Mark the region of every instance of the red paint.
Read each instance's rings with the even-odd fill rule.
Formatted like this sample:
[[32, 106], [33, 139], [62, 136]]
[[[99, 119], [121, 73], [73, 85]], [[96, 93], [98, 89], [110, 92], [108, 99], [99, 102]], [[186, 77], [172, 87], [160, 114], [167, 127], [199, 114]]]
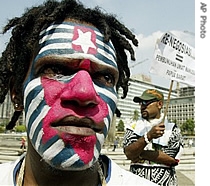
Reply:
[[85, 164], [89, 163], [92, 159], [94, 155], [94, 146], [96, 143], [96, 136], [85, 137], [74, 135], [67, 134], [63, 133], [62, 135], [62, 139], [63, 139], [65, 143], [71, 144], [71, 145], [76, 153], [80, 156], [80, 158]]
[[[73, 148], [81, 157], [84, 162], [88, 162], [92, 158], [94, 150], [94, 146], [96, 142], [96, 136], [81, 136], [73, 135], [66, 133], [58, 134], [58, 131], [51, 127], [51, 123], [61, 119], [67, 116], [71, 116], [72, 115], [81, 118], [86, 117], [90, 118], [96, 122], [96, 123], [103, 122], [104, 118], [108, 115], [108, 109], [107, 105], [100, 97], [95, 90], [93, 85], [92, 80], [88, 72], [84, 70], [81, 70], [67, 83], [60, 82], [56, 80], [45, 78], [43, 77], [41, 81], [44, 89], [44, 95], [46, 102], [51, 108], [43, 120], [43, 141], [44, 143], [54, 136], [59, 134], [65, 143], [69, 143]], [[62, 102], [67, 102], [70, 101], [68, 105], [62, 106]], [[75, 104], [71, 104], [71, 100], [77, 103], [77, 107]], [[88, 66], [89, 62], [87, 61], [83, 64]], [[86, 154], [83, 152], [86, 151]]]
[[[79, 71], [71, 81], [64, 87], [60, 96], [61, 101], [65, 101], [72, 100], [76, 101], [80, 106], [86, 106], [89, 104], [93, 104], [97, 105], [100, 103], [101, 99], [97, 94], [94, 88], [91, 77], [87, 71], [82, 70], [80, 71]], [[81, 107], [78, 107], [77, 109], [78, 111], [82, 108], [83, 112], [85, 110]]]
[[90, 70], [90, 65], [91, 63], [89, 59], [85, 59], [83, 60], [82, 60], [79, 67], [82, 69], [89, 70]]

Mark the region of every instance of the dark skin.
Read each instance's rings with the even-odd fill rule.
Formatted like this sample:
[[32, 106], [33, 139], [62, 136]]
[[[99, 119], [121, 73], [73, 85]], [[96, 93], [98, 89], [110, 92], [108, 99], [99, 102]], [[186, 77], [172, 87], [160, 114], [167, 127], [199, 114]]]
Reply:
[[[44, 161], [43, 161], [39, 155], [34, 149], [32, 145], [28, 139], [28, 146], [26, 160], [26, 167], [24, 177], [24, 186], [33, 185], [33, 186], [40, 185], [60, 185], [58, 186], [73, 185], [73, 186], [82, 185], [88, 186], [98, 185], [100, 179], [97, 170], [97, 165], [93, 166], [93, 167], [86, 170], [80, 171], [70, 171], [54, 170]], [[51, 171], [48, 170], [53, 170]], [[85, 182], [83, 181], [86, 180]]]
[[[140, 160], [139, 155], [142, 159], [149, 160], [154, 162], [159, 163], [170, 165], [174, 165], [177, 163], [176, 160], [160, 150], [155, 151], [149, 150], [144, 150], [144, 149], [147, 144], [145, 141], [144, 137], [140, 137], [137, 141], [124, 148], [124, 152], [127, 158], [131, 160], [132, 162], [136, 162]], [[162, 106], [163, 106], [163, 102], [161, 101], [157, 101], [147, 105], [141, 105], [140, 108], [142, 116], [142, 117], [148, 120], [157, 118], [158, 119], [160, 118]], [[157, 125], [153, 126], [149, 132], [147, 133], [147, 137], [149, 141], [161, 137], [164, 133], [165, 127], [163, 122], [162, 122]]]
[[[109, 85], [115, 85], [117, 91], [121, 86], [123, 90], [123, 94], [122, 98], [126, 97], [128, 91], [130, 72], [128, 65], [126, 50], [130, 53], [131, 60], [135, 60], [135, 53], [130, 42], [131, 41], [134, 46], [138, 46], [138, 41], [135, 35], [126, 27], [115, 18], [116, 16], [109, 15], [100, 11], [100, 8], [96, 7], [95, 9], [86, 8], [81, 4], [73, 0], [66, 0], [58, 1], [50, 0], [39, 6], [30, 8], [20, 17], [16, 17], [10, 20], [7, 25], [3, 28], [3, 33], [5, 33], [11, 29], [12, 35], [8, 44], [0, 59], [0, 104], [4, 101], [10, 87], [11, 92], [10, 93], [12, 101], [15, 107], [15, 111], [10, 123], [6, 126], [9, 131], [14, 127], [18, 118], [23, 110], [23, 84], [30, 72], [30, 68], [35, 67], [30, 65], [30, 62], [36, 57], [39, 47], [37, 48], [39, 37], [39, 33], [45, 28], [55, 21], [61, 22], [65, 19], [70, 18], [75, 21], [78, 20], [79, 23], [85, 23], [96, 27], [104, 36], [104, 42], [112, 41], [116, 54], [116, 60], [117, 68], [106, 65], [106, 74], [103, 65], [97, 65], [101, 69], [95, 69], [95, 71], [99, 72], [99, 70], [104, 73], [95, 73], [92, 77], [103, 81]], [[49, 166], [36, 151], [34, 145], [30, 144], [30, 140], [28, 139], [29, 142], [26, 156], [25, 174], [23, 180], [23, 185], [89, 185], [93, 186], [99, 184], [100, 180], [98, 175], [97, 168], [95, 164], [91, 167], [85, 170], [79, 171], [62, 171], [56, 170], [52, 172], [53, 167], [45, 168]], [[89, 105], [91, 108], [97, 104], [86, 101], [87, 105], [82, 101], [75, 100], [72, 102], [64, 102], [67, 103], [73, 103], [84, 107]], [[56, 60], [52, 59], [49, 63], [56, 63], [60, 62], [64, 64], [66, 60]], [[89, 73], [88, 65], [84, 65], [83, 70], [87, 70], [85, 74]], [[106, 175], [107, 168], [103, 165], [104, 175]], [[96, 131], [102, 132], [102, 129]], [[111, 70], [115, 69], [115, 73]], [[76, 73], [77, 69], [73, 71]], [[88, 131], [92, 130], [90, 127]], [[107, 162], [104, 163], [108, 166]], [[9, 81], [11, 86], [9, 87]]]
[[[98, 171], [98, 166], [96, 162], [92, 167], [91, 167], [84, 170], [72, 171], [55, 169], [42, 159], [42, 158], [34, 148], [32, 144], [31, 143], [30, 139], [26, 140], [28, 141], [27, 152], [25, 162], [25, 171], [23, 179], [23, 186], [30, 186], [28, 185], [37, 186], [43, 186], [52, 185], [67, 186], [71, 185], [72, 186], [96, 186], [100, 183], [100, 179]], [[14, 102], [15, 99], [23, 100], [22, 94], [18, 93], [13, 86], [12, 81], [10, 85], [11, 94], [11, 98]], [[106, 175], [108, 168], [105, 162], [101, 162], [104, 176], [106, 177]], [[78, 103], [80, 107], [81, 106], [87, 106], [85, 105], [89, 103]], [[17, 174], [16, 181], [18, 176]], [[85, 24], [89, 25], [88, 23]]]
[[[24, 180], [23, 185], [24, 186], [30, 186], [28, 185], [39, 186], [54, 185], [65, 186], [69, 185], [76, 186], [80, 185], [81, 186], [97, 186], [100, 181], [97, 164], [94, 165], [90, 168], [85, 170], [75, 171], [65, 171], [54, 169], [47, 164], [41, 157], [34, 148], [29, 139], [27, 140], [28, 142], [27, 151], [25, 163], [25, 171], [23, 179]], [[105, 176], [106, 176], [107, 168], [106, 164], [102, 162], [103, 164], [103, 171]], [[19, 98], [20, 94], [16, 94], [15, 92], [11, 90], [11, 95], [12, 95], [17, 98]], [[17, 179], [19, 172], [16, 177], [16, 179]]]

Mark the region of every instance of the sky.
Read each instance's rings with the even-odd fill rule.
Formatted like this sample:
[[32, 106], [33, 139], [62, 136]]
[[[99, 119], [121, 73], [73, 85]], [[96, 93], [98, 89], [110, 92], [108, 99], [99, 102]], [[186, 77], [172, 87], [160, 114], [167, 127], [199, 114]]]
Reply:
[[[156, 75], [149, 72], [153, 58], [155, 45], [157, 38], [160, 38], [164, 33], [169, 31], [172, 33], [182, 41], [195, 48], [195, 2], [192, 0], [176, 0], [172, 1], [164, 0], [151, 0], [147, 1], [143, 0], [131, 0], [127, 1], [123, 0], [80, 0], [85, 6], [90, 7], [98, 6], [108, 13], [115, 14], [118, 19], [134, 32], [140, 42], [138, 48], [135, 47], [136, 57], [136, 61], [134, 62], [129, 60], [129, 66], [133, 66], [131, 69], [131, 74], [136, 75], [143, 74], [150, 78], [150, 79], [153, 84], [169, 88], [170, 84], [170, 80]], [[0, 29], [7, 23], [7, 20], [16, 16], [21, 16], [27, 7], [38, 5], [45, 0], [15, 0], [15, 3], [11, 3], [11, 0], [10, 0], [0, 2]], [[5, 36], [0, 35], [0, 52], [2, 52], [9, 37], [9, 33], [4, 35]], [[188, 85], [180, 85], [184, 87]], [[172, 89], [176, 89], [175, 85]]]
[[[93, 7], [97, 5], [101, 7], [106, 11], [113, 14], [130, 29], [134, 32], [140, 42], [139, 47], [135, 48], [136, 54], [136, 62], [129, 62], [130, 67], [136, 63], [141, 63], [130, 70], [133, 75], [142, 74], [149, 76], [153, 84], [169, 88], [171, 81], [153, 74], [150, 74], [149, 71], [153, 57], [155, 44], [156, 40], [162, 36], [166, 32], [170, 31], [179, 38], [193, 47], [195, 47], [195, 25], [198, 29], [201, 25], [200, 20], [200, 16], [205, 14], [200, 9], [200, 1], [190, 0], [112, 0], [79, 0], [88, 7]], [[0, 0], [0, 29], [7, 23], [7, 19], [22, 15], [26, 7], [30, 7], [44, 2], [44, 0]], [[206, 27], [207, 31], [207, 37], [203, 40], [199, 38], [196, 41], [196, 46], [199, 50], [199, 56], [196, 51], [196, 58], [199, 63], [196, 67], [196, 75], [199, 71], [199, 78], [203, 81], [208, 80], [209, 68], [203, 68], [203, 64], [207, 64], [207, 59], [209, 56], [209, 48], [205, 46], [208, 45], [209, 37], [208, 33], [210, 27]], [[201, 101], [196, 101], [196, 121], [203, 121], [202, 118], [209, 115], [209, 108], [204, 108], [210, 106], [206, 103], [207, 93], [200, 95], [200, 91], [205, 90], [203, 86], [207, 85], [209, 83], [197, 83], [195, 92], [196, 96], [196, 100], [201, 99]], [[207, 124], [203, 127], [196, 127], [196, 136], [199, 132], [201, 136], [209, 136], [209, 130], [203, 130], [209, 122], [202, 122], [202, 124]], [[10, 34], [0, 35], [0, 53], [4, 50], [5, 44], [8, 40]], [[201, 163], [202, 166], [207, 163], [205, 158], [201, 158], [205, 162]], [[209, 0], [201, 0], [207, 4]], [[204, 179], [204, 177], [208, 178], [208, 175], [201, 177]], [[202, 138], [202, 144], [205, 140]], [[199, 150], [195, 153], [198, 155]], [[202, 153], [203, 149], [199, 151]], [[205, 45], [201, 50], [200, 48]], [[173, 89], [176, 89], [175, 85]], [[196, 138], [196, 144], [198, 139]], [[208, 13], [210, 13], [208, 8]]]

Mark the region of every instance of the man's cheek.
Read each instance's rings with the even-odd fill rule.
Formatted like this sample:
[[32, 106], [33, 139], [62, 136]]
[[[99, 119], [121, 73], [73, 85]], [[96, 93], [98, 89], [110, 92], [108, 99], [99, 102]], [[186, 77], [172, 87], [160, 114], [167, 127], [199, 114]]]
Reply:
[[45, 78], [41, 78], [43, 79], [41, 80], [43, 88], [44, 88], [45, 96], [46, 103], [50, 106], [52, 106], [55, 102], [56, 100], [60, 98], [60, 95], [64, 86], [64, 84], [60, 82], [56, 81], [52, 79]]
[[103, 92], [101, 91], [100, 90], [99, 94], [102, 99], [105, 104], [106, 102], [106, 104], [109, 108], [109, 115], [114, 115], [115, 111], [117, 106], [116, 107], [117, 99], [117, 95], [112, 91], [107, 91], [107, 90]]

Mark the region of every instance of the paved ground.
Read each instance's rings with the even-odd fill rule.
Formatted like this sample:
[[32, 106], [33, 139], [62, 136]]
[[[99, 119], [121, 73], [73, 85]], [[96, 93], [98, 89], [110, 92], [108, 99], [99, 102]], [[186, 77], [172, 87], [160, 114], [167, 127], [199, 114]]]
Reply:
[[177, 171], [177, 174], [179, 186], [194, 186], [195, 184], [195, 171], [190, 171], [186, 172], [188, 171], [183, 172], [181, 171]]
[[[194, 164], [190, 164], [190, 163], [186, 166], [188, 166], [188, 169], [184, 170], [177, 170], [177, 175], [179, 183], [179, 186], [194, 186], [195, 184], [195, 158], [194, 160]], [[185, 154], [187, 158], [188, 157], [194, 157], [195, 153], [195, 147], [191, 147], [193, 148], [185, 148], [184, 151], [183, 156], [181, 158], [180, 164], [182, 160], [185, 159]], [[188, 161], [190, 162], [189, 158]], [[180, 165], [181, 167], [181, 164]]]

